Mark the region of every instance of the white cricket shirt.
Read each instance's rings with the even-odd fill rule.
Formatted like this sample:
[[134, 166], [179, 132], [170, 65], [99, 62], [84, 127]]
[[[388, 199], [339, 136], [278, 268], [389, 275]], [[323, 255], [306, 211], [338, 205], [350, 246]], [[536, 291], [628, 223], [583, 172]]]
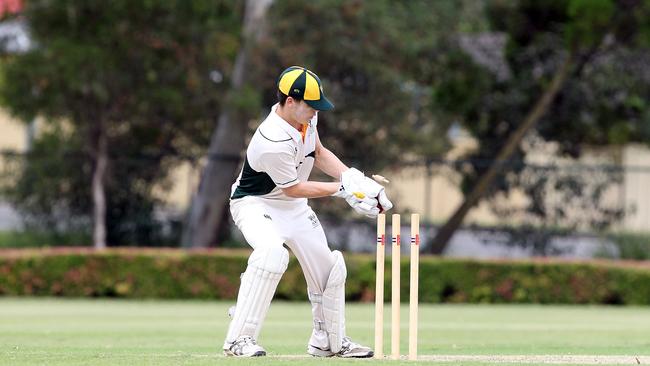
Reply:
[[312, 118], [306, 128], [304, 136], [276, 113], [278, 103], [271, 108], [271, 112], [256, 130], [247, 148], [245, 161], [241, 173], [231, 188], [231, 199], [236, 199], [248, 196], [256, 196], [267, 199], [290, 201], [306, 201], [306, 198], [293, 198], [284, 194], [281, 188], [286, 188], [294, 185], [301, 181], [307, 181], [314, 165], [316, 140], [317, 114]]

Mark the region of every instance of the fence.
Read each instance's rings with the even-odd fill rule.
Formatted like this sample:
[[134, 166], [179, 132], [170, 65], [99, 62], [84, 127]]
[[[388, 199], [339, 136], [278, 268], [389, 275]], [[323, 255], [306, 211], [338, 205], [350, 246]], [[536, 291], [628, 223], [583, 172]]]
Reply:
[[[466, 222], [481, 225], [514, 226], [524, 225], [574, 229], [584, 231], [600, 231], [609, 229], [644, 232], [650, 228], [650, 198], [644, 189], [650, 182], [650, 166], [627, 166], [608, 164], [588, 164], [575, 162], [561, 165], [547, 164], [532, 164], [519, 161], [507, 161], [498, 165], [502, 173], [479, 205], [471, 211]], [[484, 170], [493, 163], [489, 160], [428, 160], [411, 162], [402, 169], [393, 172], [394, 192], [403, 207], [419, 212], [436, 224], [446, 220], [464, 199], [460, 188], [463, 184], [463, 178], [460, 172], [479, 171]]]
[[[613, 233], [630, 233], [645, 234], [650, 226], [650, 201], [646, 187], [650, 186], [650, 165], [566, 162], [551, 164], [536, 164], [519, 161], [507, 161], [500, 165], [503, 171], [500, 179], [482, 202], [468, 214], [464, 225], [475, 230], [507, 230], [520, 243], [530, 243], [549, 242], [549, 236], [575, 234], [599, 237]], [[46, 226], [57, 229], [59, 233], [68, 231], [83, 232], [89, 225], [88, 217], [92, 203], [88, 188], [78, 187], [90, 184], [90, 161], [82, 156], [61, 154], [21, 154], [5, 152], [0, 155], [0, 182], [4, 202], [0, 207], [0, 231], [32, 229], [39, 207], [43, 207]], [[197, 185], [201, 164], [187, 157], [174, 157], [171, 163], [163, 163], [164, 159], [150, 156], [129, 156], [114, 163], [110, 174], [134, 174], [133, 169], [154, 162], [154, 166], [170, 169], [172, 181], [161, 183], [152, 178], [145, 182], [127, 178], [113, 183], [113, 193], [120, 195], [115, 214], [129, 219], [110, 229], [127, 234], [126, 245], [174, 245], [180, 232], [184, 211]], [[461, 172], [479, 172], [492, 164], [491, 160], [457, 160], [430, 159], [411, 161], [383, 173], [392, 180], [388, 190], [400, 212], [419, 212], [433, 229], [445, 221], [462, 201]], [[16, 209], [22, 209], [31, 225], [21, 225]], [[79, 162], [72, 169], [56, 165], [74, 158]], [[633, 155], [643, 162], [647, 151]], [[28, 160], [34, 169], [25, 170]], [[32, 175], [25, 180], [25, 171]], [[341, 221], [331, 220], [333, 226]]]

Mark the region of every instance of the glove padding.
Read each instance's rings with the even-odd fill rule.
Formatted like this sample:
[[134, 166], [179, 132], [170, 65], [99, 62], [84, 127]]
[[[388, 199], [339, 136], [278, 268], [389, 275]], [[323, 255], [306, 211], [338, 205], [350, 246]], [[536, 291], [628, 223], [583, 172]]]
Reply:
[[392, 203], [387, 198], [384, 187], [367, 177], [361, 172], [355, 168], [351, 168], [342, 173], [341, 180], [341, 186], [339, 191], [333, 195], [338, 197], [342, 197], [358, 212], [371, 218], [375, 218], [378, 214], [387, 210], [393, 207]]
[[332, 196], [344, 198], [349, 205], [358, 213], [366, 216], [372, 218], [376, 217], [379, 214], [378, 201], [359, 193], [356, 195], [347, 191], [341, 185], [341, 189]]
[[362, 192], [368, 196], [375, 198], [378, 202], [377, 208], [378, 208], [380, 213], [390, 210], [393, 206], [392, 202], [388, 198], [385, 192], [385, 188], [381, 185], [372, 179], [364, 176], [362, 182], [359, 183]]

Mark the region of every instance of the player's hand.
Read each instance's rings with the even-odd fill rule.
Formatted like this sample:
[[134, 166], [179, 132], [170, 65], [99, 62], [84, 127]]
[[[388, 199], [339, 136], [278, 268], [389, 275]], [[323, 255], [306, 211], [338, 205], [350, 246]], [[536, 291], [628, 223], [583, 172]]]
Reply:
[[374, 180], [370, 178], [364, 176], [362, 181], [360, 184], [362, 192], [366, 194], [371, 197], [375, 198], [378, 202], [378, 208], [381, 214], [382, 213], [389, 210], [393, 207], [392, 203], [388, 198], [385, 191], [385, 188]]
[[341, 189], [332, 196], [344, 198], [349, 205], [358, 213], [367, 216], [371, 218], [375, 218], [379, 213], [378, 202], [377, 200], [364, 195], [360, 193], [355, 194], [348, 192], [344, 189]]
[[346, 200], [351, 207], [358, 213], [366, 216], [370, 218], [376, 218], [380, 211], [378, 207], [377, 208], [378, 202], [374, 199], [368, 198], [360, 199], [354, 195], [350, 195]]
[[365, 177], [363, 173], [354, 168], [352, 168], [345, 171], [341, 174], [341, 181], [339, 191], [333, 194], [333, 196], [341, 197], [346, 198], [351, 194], [362, 200], [367, 196], [362, 190], [360, 183]]
[[354, 194], [357, 198], [364, 199], [369, 197], [378, 202], [376, 206], [380, 213], [390, 210], [394, 205], [388, 198], [385, 191], [385, 188], [374, 180], [365, 176], [364, 174], [355, 168], [351, 168], [342, 173], [341, 180], [341, 190]]
[[374, 198], [365, 193], [360, 183], [362, 183], [365, 177], [361, 172], [353, 168], [342, 173], [340, 189], [333, 196], [344, 198], [355, 211], [366, 216], [373, 218], [379, 214], [379, 203], [376, 198]]

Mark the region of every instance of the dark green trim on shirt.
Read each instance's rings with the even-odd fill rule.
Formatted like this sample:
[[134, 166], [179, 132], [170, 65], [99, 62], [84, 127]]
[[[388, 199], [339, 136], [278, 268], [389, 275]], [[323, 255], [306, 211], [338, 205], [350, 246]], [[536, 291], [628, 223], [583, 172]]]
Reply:
[[264, 172], [258, 172], [251, 168], [247, 158], [246, 159], [243, 168], [242, 175], [238, 186], [231, 197], [233, 199], [241, 198], [247, 196], [258, 196], [270, 193], [276, 186], [276, 185], [268, 174]]
[[269, 141], [274, 142], [282, 142], [291, 141], [292, 139], [290, 136], [288, 139], [280, 140], [273, 140], [267, 137], [262, 133], [261, 129], [258, 129], [260, 135]]

